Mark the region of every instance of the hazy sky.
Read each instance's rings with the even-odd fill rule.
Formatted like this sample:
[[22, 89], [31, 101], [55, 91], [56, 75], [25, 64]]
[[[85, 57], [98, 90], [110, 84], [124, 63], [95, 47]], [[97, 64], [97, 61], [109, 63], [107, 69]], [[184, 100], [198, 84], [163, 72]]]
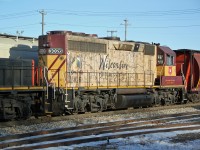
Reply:
[[128, 19], [127, 34], [127, 39], [130, 40], [137, 41], [161, 43], [161, 45], [166, 45], [174, 49], [187, 48], [200, 50], [200, 0], [98, 0], [41, 0], [0, 0], [0, 33], [14, 34], [15, 35], [17, 31], [24, 36], [38, 37], [42, 33], [41, 24], [42, 17], [39, 11], [44, 10], [46, 14], [44, 17], [45, 23], [45, 32], [53, 30], [67, 30], [77, 32], [82, 32], [90, 34], [96, 34], [100, 37], [110, 36], [111, 35], [109, 31], [118, 31], [113, 33], [114, 36], [117, 36], [124, 40], [124, 20]]

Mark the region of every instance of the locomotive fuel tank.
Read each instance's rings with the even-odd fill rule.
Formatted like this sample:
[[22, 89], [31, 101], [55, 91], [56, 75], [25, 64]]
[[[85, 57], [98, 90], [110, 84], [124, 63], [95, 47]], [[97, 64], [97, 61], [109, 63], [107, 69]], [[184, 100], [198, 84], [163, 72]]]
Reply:
[[153, 96], [150, 92], [149, 93], [147, 89], [141, 88], [143, 89], [139, 88], [134, 88], [136, 89], [117, 89], [117, 92], [116, 92], [118, 96], [117, 97], [116, 103], [115, 106], [117, 109], [121, 109], [130, 107], [130, 106], [134, 108], [136, 107], [151, 106], [153, 103]]
[[146, 106], [151, 106], [153, 103], [153, 96], [148, 94], [134, 94], [136, 95], [131, 94], [129, 95], [119, 95], [117, 96], [117, 100], [116, 105], [115, 105], [117, 109], [121, 109], [130, 107], [131, 105], [134, 108]]

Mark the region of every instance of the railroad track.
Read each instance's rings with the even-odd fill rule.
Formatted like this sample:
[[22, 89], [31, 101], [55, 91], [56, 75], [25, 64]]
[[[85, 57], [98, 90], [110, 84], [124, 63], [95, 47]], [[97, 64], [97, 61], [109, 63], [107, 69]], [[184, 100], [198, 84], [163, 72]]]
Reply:
[[82, 120], [82, 118], [87, 118], [103, 116], [108, 116], [121, 114], [125, 114], [149, 112], [156, 112], [160, 110], [176, 109], [183, 108], [193, 107], [199, 109], [200, 109], [200, 102], [196, 103], [190, 103], [183, 105], [174, 105], [164, 106], [160, 106], [145, 108], [135, 109], [119, 110], [102, 112], [94, 113], [89, 113], [74, 115], [61, 116], [53, 117], [47, 117], [45, 116], [38, 119], [34, 118], [34, 117], [30, 119], [26, 120], [15, 121], [1, 122], [0, 124], [0, 128], [11, 127], [13, 127], [21, 125], [30, 125], [44, 123], [49, 122], [54, 122], [66, 120]]
[[150, 134], [163, 132], [167, 132], [189, 130], [195, 130], [200, 129], [200, 112], [198, 111], [196, 112], [166, 115], [163, 115], [162, 118], [156, 117], [140, 119], [135, 119], [127, 120], [96, 124], [78, 126], [76, 127], [65, 128], [55, 129], [43, 131], [34, 132], [9, 136], [0, 137], [0, 149], [6, 149], [38, 149], [50, 147], [67, 146], [74, 144], [78, 144], [91, 142], [102, 141], [109, 142], [110, 139], [120, 138], [124, 138], [134, 136], [146, 134]]

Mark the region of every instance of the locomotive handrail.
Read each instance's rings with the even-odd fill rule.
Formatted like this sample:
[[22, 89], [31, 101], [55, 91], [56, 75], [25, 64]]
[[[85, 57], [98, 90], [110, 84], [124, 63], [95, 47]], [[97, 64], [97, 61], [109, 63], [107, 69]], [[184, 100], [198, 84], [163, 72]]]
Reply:
[[56, 83], [55, 82], [52, 83], [53, 85], [54, 92], [53, 97], [54, 101], [55, 100], [55, 96], [56, 98], [55, 93], [55, 89]]
[[65, 102], [67, 102], [68, 101], [67, 97], [68, 93], [67, 88], [67, 72], [64, 72], [63, 75], [64, 80], [65, 84]]
[[[54, 79], [51, 73], [50, 76], [50, 80], [48, 80], [46, 76], [46, 71], [44, 75], [44, 77], [48, 88], [49, 86], [53, 87], [53, 91], [54, 95], [53, 93], [53, 99], [55, 99], [56, 95], [55, 94], [56, 88], [56, 84]], [[46, 69], [47, 73], [50, 71], [54, 69], [50, 69], [50, 70], [46, 67], [43, 67]], [[47, 96], [48, 94], [48, 89], [47, 91]], [[48, 100], [48, 95], [47, 98]], [[49, 74], [47, 74], [47, 75], [48, 75]], [[53, 81], [52, 82], [52, 80], [53, 80]]]
[[[154, 85], [154, 75], [152, 72], [146, 73], [148, 72], [142, 73], [121, 73], [117, 72], [113, 73], [103, 72], [90, 72], [86, 71], [88, 72], [75, 72], [73, 76], [69, 76], [70, 72], [66, 72], [67, 75], [66, 79], [69, 79], [67, 86], [68, 86], [69, 83], [69, 87], [67, 88], [74, 87], [84, 86], [88, 88], [89, 88], [92, 86], [94, 86], [98, 88], [102, 86], [102, 85], [108, 88], [110, 87], [117, 86], [115, 87], [126, 86], [126, 87], [133, 86], [140, 86], [140, 84], [143, 86], [148, 86], [149, 84]], [[102, 74], [104, 74], [102, 80], [100, 74], [104, 73]], [[92, 81], [97, 84], [91, 84], [91, 80]], [[82, 79], [80, 82], [79, 77], [82, 77]], [[121, 75], [124, 80], [122, 82], [121, 77]], [[147, 80], [147, 75], [150, 78], [148, 79]], [[109, 75], [112, 75], [110, 78]], [[63, 75], [64, 77], [64, 74]], [[83, 75], [80, 75], [81, 74]], [[144, 76], [141, 76], [142, 75]]]
[[[184, 87], [185, 85], [185, 91], [187, 91], [187, 83], [186, 78], [183, 71], [183, 64], [185, 63], [181, 63], [181, 74], [183, 81]], [[199, 83], [198, 81], [197, 88]]]
[[48, 85], [49, 87], [48, 79], [46, 77], [46, 70], [48, 74], [48, 69], [49, 68], [45, 67], [43, 69], [44, 74], [43, 72], [44, 76], [44, 77], [46, 84], [47, 89], [46, 87], [47, 95], [47, 100], [48, 98]]
[[161, 86], [161, 74], [163, 71], [164, 65], [165, 67], [165, 63], [164, 62], [161, 70], [160, 73], [160, 88]]

